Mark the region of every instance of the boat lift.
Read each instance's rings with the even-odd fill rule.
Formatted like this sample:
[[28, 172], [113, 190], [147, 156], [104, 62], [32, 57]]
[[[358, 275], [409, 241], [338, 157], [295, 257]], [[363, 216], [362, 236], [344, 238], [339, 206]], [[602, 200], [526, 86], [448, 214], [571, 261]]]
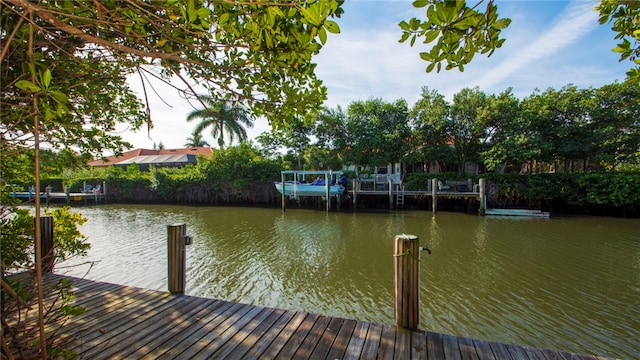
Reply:
[[[338, 176], [342, 175], [342, 171], [324, 170], [316, 171], [290, 170], [281, 171], [281, 194], [282, 210], [286, 211], [287, 188], [294, 185], [294, 192], [296, 183], [297, 182], [305, 182], [305, 177], [308, 175], [314, 175], [324, 177], [324, 192], [319, 191], [317, 195], [304, 194], [306, 196], [321, 196], [325, 199], [326, 207], [326, 211], [329, 212], [331, 204], [331, 180], [333, 179], [335, 184], [338, 184]], [[340, 206], [340, 194], [336, 194], [338, 209]], [[314, 185], [318, 187], [323, 185]], [[297, 197], [297, 194], [292, 195]], [[290, 178], [292, 174], [293, 179]]]

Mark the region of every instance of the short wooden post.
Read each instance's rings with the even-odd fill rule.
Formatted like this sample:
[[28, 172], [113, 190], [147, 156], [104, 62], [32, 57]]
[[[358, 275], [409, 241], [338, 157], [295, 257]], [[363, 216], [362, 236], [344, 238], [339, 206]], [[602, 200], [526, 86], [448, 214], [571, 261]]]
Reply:
[[485, 178], [480, 178], [479, 181], [479, 203], [480, 201], [479, 214], [481, 215], [485, 215], [486, 205], [485, 182]]
[[285, 193], [286, 195], [285, 182], [285, 174], [283, 173], [281, 173], [281, 202], [282, 210], [285, 211], [286, 211], [286, 198]]
[[42, 262], [42, 269], [43, 273], [52, 273], [54, 267], [55, 259], [55, 252], [53, 232], [53, 216], [40, 216], [40, 226], [41, 230], [40, 235], [40, 250]]
[[51, 191], [52, 189], [50, 185], [46, 186], [45, 188], [46, 204], [47, 208], [50, 204], [50, 197]]
[[353, 180], [352, 193], [352, 199], [354, 207], [354, 210], [358, 209], [357, 208], [357, 194], [359, 190], [359, 181], [355, 179]]
[[331, 178], [330, 175], [331, 174], [325, 173], [325, 186], [326, 210], [327, 214], [330, 210], [331, 201], [330, 194], [330, 182]]
[[174, 294], [184, 294], [185, 290], [186, 276], [186, 224], [175, 224], [167, 226], [168, 240], [168, 291]]
[[404, 234], [395, 236], [394, 258], [395, 274], [395, 318], [396, 326], [409, 329], [417, 329], [419, 325], [419, 253], [420, 249], [419, 244], [418, 237], [414, 235], [406, 235]]
[[391, 178], [389, 178], [388, 182], [388, 186], [389, 192], [388, 190], [389, 202], [389, 210], [393, 210], [394, 208], [393, 199], [394, 201], [393, 190], [393, 183]]
[[438, 190], [437, 178], [433, 178], [432, 181], [432, 211], [434, 214], [437, 213], [437, 188]]

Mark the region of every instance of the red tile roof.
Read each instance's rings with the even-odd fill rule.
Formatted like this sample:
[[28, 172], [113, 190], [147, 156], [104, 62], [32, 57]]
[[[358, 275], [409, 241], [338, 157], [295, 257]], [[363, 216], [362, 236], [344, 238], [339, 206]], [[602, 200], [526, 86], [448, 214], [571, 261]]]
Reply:
[[139, 156], [152, 155], [172, 155], [191, 154], [196, 155], [211, 156], [212, 148], [208, 147], [198, 147], [194, 148], [163, 149], [136, 149], [126, 152], [119, 156], [112, 156], [108, 157], [104, 160], [102, 159], [98, 159], [88, 162], [88, 165], [94, 167], [104, 167]]

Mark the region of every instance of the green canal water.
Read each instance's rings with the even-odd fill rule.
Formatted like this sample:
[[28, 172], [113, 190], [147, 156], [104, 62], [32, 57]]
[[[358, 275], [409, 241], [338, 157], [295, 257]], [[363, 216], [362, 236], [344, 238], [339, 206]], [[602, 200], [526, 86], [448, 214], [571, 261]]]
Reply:
[[[73, 208], [89, 219], [81, 229], [92, 245], [88, 258], [68, 262], [58, 267], [57, 272], [98, 280], [161, 290], [167, 290], [166, 228], [168, 224], [185, 223], [194, 240], [187, 250], [187, 294], [265, 306], [290, 309], [389, 324], [393, 324], [393, 239], [396, 234], [415, 234], [432, 249], [432, 255], [423, 254], [421, 264], [421, 329], [514, 344], [623, 358], [637, 358], [640, 353], [640, 220], [593, 217], [554, 218], [549, 220], [493, 218], [464, 214], [419, 212], [367, 213], [325, 213], [320, 211], [217, 207], [104, 205]], [[93, 265], [71, 265], [93, 260]]]

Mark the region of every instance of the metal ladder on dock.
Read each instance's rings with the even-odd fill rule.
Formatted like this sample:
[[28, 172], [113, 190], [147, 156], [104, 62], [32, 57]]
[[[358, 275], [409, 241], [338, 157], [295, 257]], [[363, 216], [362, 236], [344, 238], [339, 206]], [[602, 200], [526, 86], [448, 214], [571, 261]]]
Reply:
[[396, 196], [396, 208], [399, 209], [403, 209], [404, 204], [404, 200], [405, 196], [404, 190], [405, 189], [400, 186], [399, 187]]

